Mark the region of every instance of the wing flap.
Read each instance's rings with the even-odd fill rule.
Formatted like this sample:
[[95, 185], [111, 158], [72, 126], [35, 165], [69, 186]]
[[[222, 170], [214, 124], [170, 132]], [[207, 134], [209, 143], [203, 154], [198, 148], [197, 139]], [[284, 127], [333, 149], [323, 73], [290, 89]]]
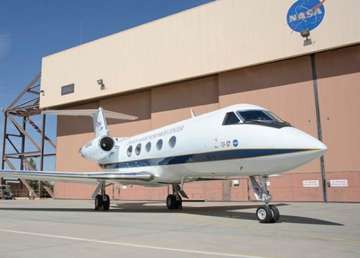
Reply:
[[145, 172], [131, 172], [127, 173], [123, 172], [75, 172], [53, 171], [37, 171], [5, 170], [0, 170], [0, 177], [4, 177], [8, 179], [19, 179], [17, 178], [32, 180], [57, 181], [63, 181], [86, 182], [111, 181], [147, 181], [151, 181], [154, 177], [151, 173]]

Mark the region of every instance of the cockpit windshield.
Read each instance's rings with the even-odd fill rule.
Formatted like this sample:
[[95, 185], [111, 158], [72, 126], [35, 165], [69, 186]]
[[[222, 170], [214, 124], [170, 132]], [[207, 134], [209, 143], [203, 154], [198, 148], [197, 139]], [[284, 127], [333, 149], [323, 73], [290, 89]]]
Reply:
[[268, 126], [278, 128], [286, 127], [287, 126], [291, 126], [289, 123], [281, 119], [277, 116], [271, 112], [266, 110], [243, 110], [245, 111], [230, 112], [226, 113], [226, 114], [223, 121], [223, 125], [229, 125], [252, 124], [265, 126]]
[[[236, 117], [241, 121], [236, 121], [237, 124], [254, 124], [268, 126], [279, 128], [285, 127], [286, 126], [290, 126], [290, 124], [280, 118], [271, 112], [266, 110], [245, 110], [243, 111], [237, 111], [236, 113]], [[229, 121], [229, 114], [228, 112], [227, 117]], [[231, 124], [235, 124], [235, 121], [234, 121]], [[234, 118], [230, 120], [235, 120], [235, 119]], [[226, 124], [230, 124], [231, 123], [224, 123]], [[230, 117], [234, 117], [235, 116], [230, 116]], [[231, 114], [235, 115], [234, 113]]]
[[225, 116], [224, 120], [223, 121], [223, 125], [230, 125], [239, 124], [240, 120], [237, 115], [233, 112], [228, 112]]
[[247, 111], [239, 111], [237, 112], [240, 117], [241, 117], [243, 122], [245, 123], [255, 121], [265, 121], [270, 122], [276, 120], [269, 114], [261, 110], [249, 110]]

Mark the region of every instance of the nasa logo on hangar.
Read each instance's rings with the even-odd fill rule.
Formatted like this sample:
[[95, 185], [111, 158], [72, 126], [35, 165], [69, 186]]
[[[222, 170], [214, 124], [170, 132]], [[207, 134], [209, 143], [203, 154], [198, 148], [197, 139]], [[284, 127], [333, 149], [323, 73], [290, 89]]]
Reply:
[[287, 15], [287, 22], [290, 28], [294, 31], [300, 33], [302, 37], [306, 38], [305, 43], [310, 43], [311, 45], [311, 40], [309, 41], [310, 32], [319, 26], [323, 20], [325, 15], [325, 9], [324, 4], [325, 0], [297, 0], [289, 9]]

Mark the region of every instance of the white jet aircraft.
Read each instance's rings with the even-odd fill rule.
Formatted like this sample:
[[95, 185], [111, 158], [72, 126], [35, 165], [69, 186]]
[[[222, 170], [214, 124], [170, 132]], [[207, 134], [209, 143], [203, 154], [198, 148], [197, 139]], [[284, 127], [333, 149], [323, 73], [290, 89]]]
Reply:
[[107, 111], [101, 108], [93, 110], [49, 110], [44, 113], [55, 113], [59, 115], [92, 116], [96, 137], [80, 149], [80, 153], [84, 158], [97, 162], [104, 172], [27, 171], [5, 170], [0, 171], [0, 176], [8, 178], [18, 178], [38, 180], [57, 181], [93, 182], [98, 184], [93, 195], [95, 202], [95, 210], [108, 210], [110, 206], [110, 199], [105, 190], [106, 184], [115, 183], [149, 186], [157, 186], [172, 185], [172, 194], [167, 195], [166, 204], [168, 209], [182, 209], [182, 198], [188, 198], [183, 188], [184, 183], [205, 180], [229, 179], [241, 176], [249, 176], [256, 199], [265, 203], [257, 209], [256, 214], [259, 221], [264, 223], [276, 222], [281, 215], [275, 205], [270, 205], [271, 197], [266, 183], [269, 176], [291, 170], [323, 155], [327, 148], [324, 144], [315, 138], [293, 127], [268, 110], [259, 106], [244, 104], [231, 106], [198, 116], [192, 114], [192, 118], [127, 138], [119, 138], [110, 136], [108, 131], [105, 117], [114, 119], [131, 120], [138, 119], [133, 116]]

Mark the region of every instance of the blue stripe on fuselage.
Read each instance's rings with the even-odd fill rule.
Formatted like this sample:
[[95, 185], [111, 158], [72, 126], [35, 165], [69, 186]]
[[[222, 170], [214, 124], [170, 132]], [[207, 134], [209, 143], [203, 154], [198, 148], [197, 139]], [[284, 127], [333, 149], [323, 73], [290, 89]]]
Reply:
[[200, 162], [217, 161], [236, 159], [253, 158], [257, 157], [274, 155], [287, 154], [298, 152], [307, 151], [312, 149], [237, 149], [235, 150], [231, 150], [210, 152], [204, 153], [190, 154], [175, 156], [159, 158], [145, 159], [122, 162], [103, 164], [102, 163], [100, 167], [108, 169], [123, 168], [142, 167], [153, 166], [170, 165], [192, 163]]

